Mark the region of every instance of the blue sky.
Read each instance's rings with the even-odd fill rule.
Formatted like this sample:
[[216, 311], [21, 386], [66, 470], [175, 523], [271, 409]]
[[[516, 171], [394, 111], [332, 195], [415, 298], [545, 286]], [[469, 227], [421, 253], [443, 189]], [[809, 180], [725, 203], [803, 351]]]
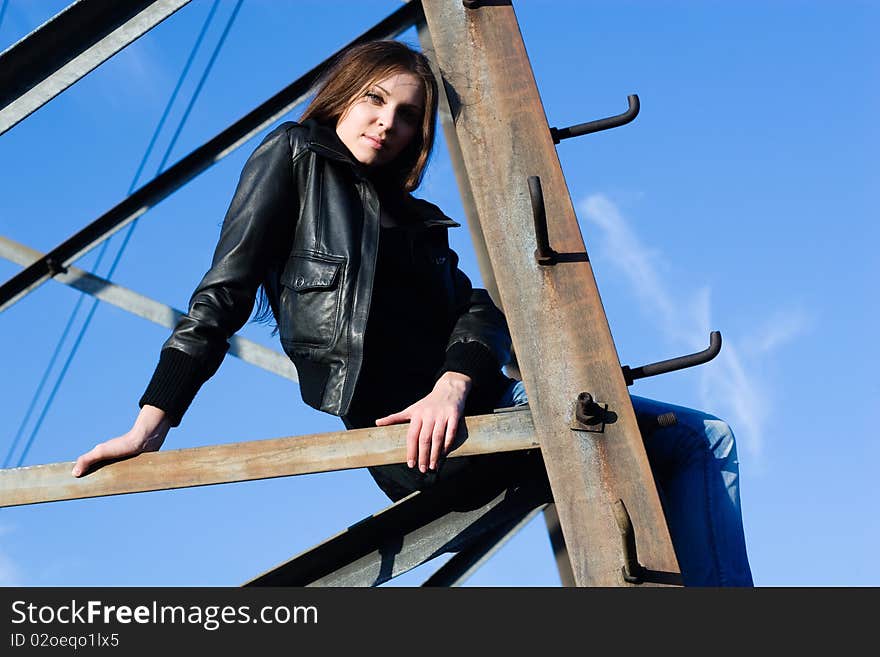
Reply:
[[[878, 585], [875, 557], [880, 540], [873, 466], [880, 458], [876, 437], [877, 379], [877, 222], [870, 219], [878, 181], [878, 55], [873, 43], [880, 6], [866, 2], [521, 2], [514, 3], [550, 125], [560, 127], [622, 112], [627, 93], [639, 93], [643, 111], [629, 126], [560, 143], [558, 150], [622, 363], [634, 366], [703, 348], [712, 329], [721, 330], [725, 342], [719, 358], [699, 368], [636, 382], [633, 393], [708, 410], [731, 422], [739, 442], [745, 535], [757, 585]], [[364, 470], [0, 509], [0, 585], [237, 585], [388, 505]], [[196, 0], [0, 138], [0, 235], [48, 251], [123, 198], [212, 3]], [[337, 2], [246, 0], [170, 157], [179, 159], [400, 5], [396, 0]], [[65, 461], [130, 427], [167, 330], [102, 304], [24, 462], [28, 465]], [[180, 309], [206, 268], [240, 169], [258, 136], [143, 216], [112, 280]], [[294, 384], [229, 357], [165, 444], [175, 448], [338, 430], [342, 422], [305, 406]], [[52, 281], [0, 315], [0, 450], [8, 452], [79, 294]], [[470, 579], [468, 585], [559, 585], [542, 518], [537, 518]], [[152, 177], [235, 3], [223, 0], [139, 185]], [[10, 0], [0, 26], [0, 51], [64, 8], [66, 2]], [[458, 220], [465, 219], [444, 144], [440, 141], [420, 192]], [[450, 236], [468, 275], [481, 281], [465, 227]], [[419, 585], [440, 563], [435, 562], [393, 582]], [[244, 336], [275, 347], [267, 328], [248, 324]], [[0, 260], [3, 281], [20, 267]], [[91, 269], [95, 251], [76, 264]]]

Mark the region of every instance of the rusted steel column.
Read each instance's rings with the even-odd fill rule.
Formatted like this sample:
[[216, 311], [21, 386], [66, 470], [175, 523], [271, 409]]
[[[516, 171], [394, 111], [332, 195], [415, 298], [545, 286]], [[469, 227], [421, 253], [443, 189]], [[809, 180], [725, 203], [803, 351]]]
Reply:
[[[440, 92], [439, 101], [439, 115], [448, 151], [458, 186], [475, 253], [485, 288], [495, 303], [503, 310], [503, 306], [488, 253], [478, 213], [474, 201], [470, 183], [464, 163], [448, 99], [445, 93]], [[552, 504], [544, 512], [552, 546], [563, 586], [573, 586], [573, 579], [558, 519]], [[434, 48], [427, 24], [422, 20], [416, 24], [421, 48], [430, 59], [436, 78], [442, 81], [442, 75], [434, 53]], [[514, 351], [510, 362], [505, 367], [507, 375], [520, 380], [521, 376]]]
[[[441, 90], [439, 101], [439, 117], [453, 169], [459, 189], [463, 208], [466, 214], [468, 227], [485, 288], [498, 306], [502, 306], [482, 231], [479, 215], [475, 206], [470, 184], [464, 164], [447, 97]], [[424, 52], [430, 59], [435, 76], [440, 80], [441, 74], [434, 55], [434, 49], [426, 22], [422, 21], [416, 24], [420, 43]]]
[[[518, 357], [577, 585], [626, 586], [621, 570], [624, 557], [611, 503], [623, 499], [634, 524], [639, 560], [647, 569], [677, 573], [678, 567], [608, 324], [512, 6], [497, 1], [469, 10], [456, 0], [423, 0], [423, 8], [446, 90], [472, 192]], [[535, 260], [536, 239], [527, 179], [539, 175], [543, 189], [551, 246], [562, 255], [557, 265], [541, 266]], [[610, 410], [603, 432], [571, 431], [576, 397], [585, 390]]]

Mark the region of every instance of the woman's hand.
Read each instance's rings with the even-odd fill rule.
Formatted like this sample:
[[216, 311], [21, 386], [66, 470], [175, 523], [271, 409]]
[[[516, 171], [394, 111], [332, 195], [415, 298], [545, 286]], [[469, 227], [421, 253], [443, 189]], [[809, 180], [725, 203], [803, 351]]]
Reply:
[[376, 420], [376, 426], [385, 426], [410, 421], [406, 439], [407, 451], [407, 463], [410, 468], [414, 467], [417, 459], [420, 471], [424, 473], [428, 468], [435, 470], [439, 461], [448, 451], [454, 442], [459, 422], [463, 414], [466, 399], [471, 388], [472, 382], [469, 376], [455, 372], [446, 372], [438, 380], [430, 394], [400, 412]]
[[133, 426], [127, 433], [99, 444], [77, 459], [72, 471], [73, 477], [80, 477], [95, 464], [107, 460], [134, 456], [143, 452], [156, 451], [160, 449], [171, 426], [171, 422], [163, 410], [146, 404], [141, 410]]

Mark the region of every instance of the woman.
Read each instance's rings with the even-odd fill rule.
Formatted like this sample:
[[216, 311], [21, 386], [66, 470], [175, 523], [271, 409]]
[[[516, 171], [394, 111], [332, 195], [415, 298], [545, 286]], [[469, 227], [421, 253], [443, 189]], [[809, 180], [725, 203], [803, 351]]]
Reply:
[[[476, 289], [457, 267], [458, 257], [448, 246], [447, 228], [458, 225], [431, 204], [409, 195], [419, 184], [434, 141], [438, 90], [426, 58], [403, 44], [385, 40], [356, 46], [340, 56], [298, 123], [286, 122], [270, 133], [247, 161], [223, 225], [211, 267], [192, 296], [188, 310], [162, 348], [157, 368], [140, 402], [141, 410], [130, 432], [97, 446], [77, 460], [72, 475], [81, 476], [96, 462], [159, 449], [171, 427], [177, 426], [201, 385], [217, 371], [232, 335], [248, 320], [259, 290], [261, 319], [274, 318], [283, 348], [297, 367], [304, 402], [341, 417], [347, 428], [408, 423], [406, 464], [369, 469], [392, 500], [444, 478], [464, 490], [473, 482], [511, 485], [517, 477], [546, 477], [539, 455], [526, 453], [454, 459], [440, 467], [462, 416], [526, 402], [524, 387], [501, 372], [511, 353], [506, 321], [484, 290]], [[751, 584], [740, 519], [736, 454], [730, 429], [715, 418], [677, 407], [677, 427], [658, 431], [645, 445], [663, 498], [670, 530], [686, 584]], [[633, 397], [637, 412], [660, 414], [672, 407]]]

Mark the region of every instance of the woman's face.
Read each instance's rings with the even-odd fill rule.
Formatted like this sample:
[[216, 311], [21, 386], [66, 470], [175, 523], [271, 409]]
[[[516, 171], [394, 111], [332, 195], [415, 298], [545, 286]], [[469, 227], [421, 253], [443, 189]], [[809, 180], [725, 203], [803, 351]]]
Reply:
[[361, 96], [357, 97], [340, 118], [336, 126], [337, 135], [358, 161], [367, 166], [384, 165], [394, 160], [406, 148], [421, 129], [424, 106], [424, 92], [421, 80], [409, 72], [399, 72], [373, 83]]

